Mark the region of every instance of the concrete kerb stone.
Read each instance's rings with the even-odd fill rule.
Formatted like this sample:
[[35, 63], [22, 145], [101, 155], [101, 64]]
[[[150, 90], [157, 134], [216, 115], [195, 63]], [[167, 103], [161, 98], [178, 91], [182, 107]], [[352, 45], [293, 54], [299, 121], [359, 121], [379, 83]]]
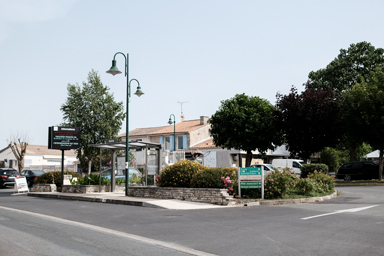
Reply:
[[296, 199], [288, 199], [268, 200], [261, 200], [257, 202], [247, 203], [244, 204], [244, 206], [248, 206], [265, 205], [278, 205], [291, 204], [310, 203], [320, 202], [326, 200], [328, 200], [336, 196], [337, 196], [337, 191], [336, 191], [330, 195], [325, 196], [321, 197], [304, 198]]

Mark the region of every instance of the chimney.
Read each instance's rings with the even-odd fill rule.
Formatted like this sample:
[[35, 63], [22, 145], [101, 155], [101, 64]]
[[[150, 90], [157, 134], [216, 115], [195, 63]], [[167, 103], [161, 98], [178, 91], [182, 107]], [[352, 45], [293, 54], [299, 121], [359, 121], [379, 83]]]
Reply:
[[200, 125], [204, 125], [208, 123], [207, 122], [209, 118], [210, 117], [204, 116], [200, 116]]

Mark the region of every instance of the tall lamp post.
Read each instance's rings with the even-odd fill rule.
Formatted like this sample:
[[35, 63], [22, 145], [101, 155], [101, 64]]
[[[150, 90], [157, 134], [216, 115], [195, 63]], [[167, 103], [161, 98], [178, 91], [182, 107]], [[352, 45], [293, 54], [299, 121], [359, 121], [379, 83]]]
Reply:
[[126, 114], [126, 163], [125, 170], [126, 168], [125, 177], [125, 196], [128, 196], [129, 173], [129, 106], [130, 98], [131, 94], [130, 85], [132, 81], [136, 81], [138, 85], [137, 90], [134, 94], [138, 96], [139, 97], [144, 94], [141, 89], [139, 82], [137, 79], [133, 79], [129, 80], [129, 54], [125, 55], [125, 54], [121, 52], [116, 52], [112, 61], [112, 66], [106, 73], [112, 74], [114, 76], [117, 74], [121, 74], [122, 72], [117, 68], [115, 59], [116, 55], [120, 54], [124, 56], [125, 60], [125, 75], [127, 78], [127, 93]]
[[173, 114], [171, 114], [169, 119], [168, 124], [172, 125], [170, 124], [172, 124], [171, 116], [173, 116], [174, 131], [174, 151], [176, 151], [176, 144], [175, 129], [175, 115]]

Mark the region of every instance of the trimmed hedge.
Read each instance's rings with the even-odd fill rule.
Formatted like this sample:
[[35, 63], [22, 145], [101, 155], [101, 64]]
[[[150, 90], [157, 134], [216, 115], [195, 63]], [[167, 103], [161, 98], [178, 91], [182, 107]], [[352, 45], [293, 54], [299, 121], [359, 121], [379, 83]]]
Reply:
[[306, 164], [302, 165], [301, 169], [301, 173], [300, 177], [303, 178], [307, 178], [308, 174], [312, 173], [316, 172], [314, 171], [321, 172], [327, 174], [328, 172], [328, 166], [325, 164], [319, 163], [317, 164]]

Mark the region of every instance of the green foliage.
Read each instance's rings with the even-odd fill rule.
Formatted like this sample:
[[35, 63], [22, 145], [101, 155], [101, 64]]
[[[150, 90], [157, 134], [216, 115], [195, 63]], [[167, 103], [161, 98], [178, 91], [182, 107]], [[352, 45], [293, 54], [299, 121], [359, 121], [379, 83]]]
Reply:
[[285, 142], [289, 151], [294, 155], [299, 157], [304, 160], [309, 159], [312, 154], [319, 152], [325, 147], [331, 147], [336, 146], [342, 136], [343, 126], [341, 116], [341, 107], [340, 96], [336, 94], [332, 89], [315, 89], [309, 86], [305, 91], [299, 93], [295, 87], [291, 87], [291, 92], [287, 95], [277, 94], [276, 110], [277, 127], [283, 131]]
[[264, 99], [254, 96], [250, 96], [243, 94], [238, 94], [230, 99], [221, 101], [221, 105], [209, 121], [211, 125], [210, 132], [215, 145], [223, 148], [243, 150], [247, 152], [246, 166], [250, 165], [252, 154], [252, 150], [257, 150], [262, 153], [270, 149], [274, 149], [276, 145], [281, 145], [281, 134], [275, 128], [275, 116], [272, 114], [275, 108], [271, 103]]
[[160, 186], [165, 187], [183, 187], [190, 188], [193, 176], [197, 174], [198, 172], [202, 172], [205, 168], [202, 164], [195, 162], [187, 160], [183, 160], [172, 165], [167, 166], [161, 170], [160, 178], [161, 182], [160, 181]]
[[[76, 181], [73, 179], [71, 179], [71, 184], [76, 185], [99, 185], [100, 183], [100, 175], [96, 174], [90, 174], [89, 176], [85, 176], [80, 178]], [[111, 185], [111, 180], [103, 176], [101, 178], [101, 185]]]
[[313, 192], [320, 193], [326, 193], [331, 191], [334, 189], [335, 185], [334, 177], [330, 176], [325, 173], [314, 171], [316, 172], [308, 174], [308, 179], [312, 180], [314, 182], [315, 186], [315, 191]]
[[83, 82], [82, 86], [69, 84], [67, 88], [68, 94], [67, 100], [60, 108], [63, 114], [64, 123], [63, 125], [76, 127], [80, 127], [81, 133], [81, 148], [77, 152], [77, 156], [84, 170], [88, 170], [88, 161], [93, 161], [100, 151], [88, 145], [91, 144], [105, 143], [106, 139], [115, 138], [120, 129], [125, 116], [122, 102], [115, 102], [113, 95], [109, 93], [109, 88], [103, 85], [97, 72], [93, 70], [88, 75], [88, 82]]
[[125, 184], [125, 178], [118, 178], [115, 180], [115, 184], [117, 185], [120, 185]]
[[318, 163], [316, 164], [306, 164], [302, 165], [301, 169], [301, 173], [300, 177], [302, 178], [306, 178], [310, 173], [314, 173], [315, 171], [320, 172], [320, 171], [324, 173], [328, 173], [328, 167], [326, 164]]
[[[136, 184], [141, 183], [141, 179], [143, 178], [137, 176], [135, 173], [133, 173], [131, 178], [129, 180], [130, 183], [134, 183]], [[125, 182], [125, 179], [124, 180]]]
[[222, 179], [220, 178], [225, 177], [229, 177], [231, 181], [231, 186], [227, 187], [229, 188], [232, 187], [232, 191], [237, 191], [237, 169], [235, 168], [231, 168], [227, 167], [227, 168], [222, 167], [214, 168], [210, 168], [206, 167], [201, 171], [197, 172], [193, 177], [192, 181], [191, 182], [191, 187], [194, 188], [225, 188], [224, 183]]
[[[61, 171], [55, 171], [51, 172], [45, 173], [38, 177], [36, 181], [37, 184], [56, 184], [57, 187], [61, 187], [62, 183], [61, 178], [62, 180]], [[72, 178], [76, 177], [79, 179], [82, 177], [81, 174], [80, 174], [76, 172], [64, 171], [64, 174], [67, 175], [72, 175]]]
[[362, 81], [361, 78], [366, 78], [370, 71], [374, 71], [376, 67], [384, 67], [384, 49], [380, 48], [376, 48], [366, 41], [355, 44], [351, 44], [347, 50], [343, 49], [340, 50], [340, 54], [323, 69], [310, 72], [308, 77], [316, 88], [332, 88], [338, 91], [342, 91]]
[[267, 199], [279, 198], [283, 198], [291, 191], [298, 180], [299, 179], [296, 174], [292, 174], [290, 170], [286, 168], [283, 169], [278, 171], [273, 171], [266, 176], [264, 181], [265, 197]]
[[329, 172], [336, 172], [338, 167], [340, 166], [339, 158], [338, 153], [335, 148], [326, 147], [321, 151], [320, 158], [320, 162], [326, 164], [329, 168]]
[[298, 194], [303, 195], [308, 195], [314, 192], [315, 190], [315, 186], [314, 181], [308, 178], [301, 178], [303, 179], [299, 179], [295, 186], [295, 189]]

